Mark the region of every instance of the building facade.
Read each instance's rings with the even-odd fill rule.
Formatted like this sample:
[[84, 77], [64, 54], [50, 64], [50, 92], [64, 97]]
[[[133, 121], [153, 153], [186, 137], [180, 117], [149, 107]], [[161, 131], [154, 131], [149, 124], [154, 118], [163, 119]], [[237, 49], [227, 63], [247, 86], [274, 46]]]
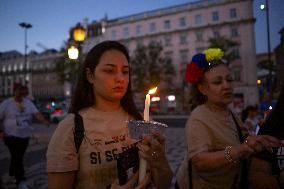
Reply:
[[63, 54], [53, 50], [47, 50], [41, 53], [32, 52], [27, 55], [27, 68], [25, 71], [24, 60], [24, 55], [16, 51], [3, 52], [0, 56], [0, 94], [1, 100], [8, 97], [13, 95], [13, 87], [14, 83], [20, 83], [28, 86], [29, 90], [29, 97], [37, 101], [48, 101], [51, 99], [61, 99], [66, 96], [64, 88], [64, 84], [60, 82], [57, 75], [55, 71], [55, 63]]
[[118, 40], [128, 47], [130, 54], [132, 54], [138, 45], [142, 44], [146, 45], [152, 41], [160, 42], [163, 46], [165, 56], [171, 59], [176, 69], [177, 77], [175, 77], [175, 85], [181, 87], [183, 83], [183, 74], [181, 74], [187, 63], [191, 61], [191, 57], [196, 53], [201, 52], [209, 46], [208, 39], [223, 36], [239, 43], [240, 45], [234, 49], [239, 58], [231, 63], [230, 65], [235, 81], [235, 92], [236, 102], [233, 104], [236, 110], [241, 109], [246, 105], [258, 103], [256, 61], [255, 38], [254, 27], [255, 19], [253, 16], [253, 4], [252, 0], [203, 0], [195, 2], [179, 5], [161, 9], [150, 11], [109, 20], [103, 18], [102, 23], [94, 22], [102, 31], [100, 35], [89, 35], [85, 41], [83, 47], [85, 53], [96, 44], [105, 40]]
[[[25, 85], [26, 81], [30, 81], [30, 74], [25, 70], [24, 59], [24, 55], [16, 51], [10, 51], [6, 52], [0, 53], [0, 93], [1, 98], [4, 98], [12, 95], [13, 93], [13, 87], [14, 83], [20, 83], [24, 85]], [[27, 57], [27, 70], [29, 69], [30, 63], [30, 57]], [[29, 90], [31, 87], [31, 82], [27, 82]]]

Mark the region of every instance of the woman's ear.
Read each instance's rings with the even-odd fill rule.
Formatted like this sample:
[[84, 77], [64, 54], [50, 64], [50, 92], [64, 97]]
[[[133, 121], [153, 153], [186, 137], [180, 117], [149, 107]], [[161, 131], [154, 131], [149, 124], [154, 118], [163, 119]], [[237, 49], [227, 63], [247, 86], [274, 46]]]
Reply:
[[205, 96], [206, 96], [207, 92], [205, 84], [202, 82], [203, 83], [199, 83], [197, 87], [200, 92]]
[[87, 79], [89, 82], [89, 83], [93, 84], [94, 80], [94, 73], [88, 68], [86, 68], [86, 75]]

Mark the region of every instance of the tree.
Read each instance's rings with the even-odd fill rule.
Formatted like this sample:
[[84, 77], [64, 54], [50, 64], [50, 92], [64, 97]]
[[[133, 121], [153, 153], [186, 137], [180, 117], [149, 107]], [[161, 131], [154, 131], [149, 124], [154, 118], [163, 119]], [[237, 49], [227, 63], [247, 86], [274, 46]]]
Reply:
[[170, 59], [164, 58], [162, 55], [163, 48], [161, 44], [157, 42], [151, 42], [147, 46], [139, 45], [135, 51], [132, 57], [131, 67], [132, 71], [133, 78], [132, 83], [133, 81], [133, 90], [138, 93], [148, 91], [152, 87], [159, 85], [163, 80], [164, 88], [168, 88], [172, 83], [173, 77], [175, 74], [175, 70]]
[[224, 55], [223, 59], [225, 59], [229, 65], [232, 61], [233, 61], [239, 58], [239, 54], [236, 51], [236, 49], [239, 45], [239, 43], [230, 39], [226, 38], [222, 36], [221, 37], [211, 38], [210, 38], [208, 42], [209, 42], [209, 47], [212, 48], [219, 48], [223, 50], [224, 51]]
[[79, 62], [75, 60], [70, 60], [68, 57], [67, 53], [66, 51], [55, 63], [54, 61], [55, 67], [55, 71], [58, 77], [60, 82], [64, 83], [66, 81], [71, 82], [69, 83], [74, 84], [77, 78], [79, 66]]
[[267, 71], [275, 72], [276, 70], [276, 66], [274, 62], [270, 63], [269, 60], [263, 60], [257, 63], [257, 67], [260, 69], [269, 70]]

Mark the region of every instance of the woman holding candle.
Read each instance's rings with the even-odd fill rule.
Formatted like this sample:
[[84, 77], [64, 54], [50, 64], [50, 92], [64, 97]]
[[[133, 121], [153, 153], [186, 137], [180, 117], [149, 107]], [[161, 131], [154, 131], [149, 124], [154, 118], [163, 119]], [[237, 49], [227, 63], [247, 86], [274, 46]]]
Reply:
[[187, 65], [186, 76], [186, 80], [192, 84], [192, 93], [193, 110], [186, 124], [187, 151], [186, 156], [177, 174], [177, 188], [212, 189], [212, 188], [225, 189], [243, 189], [248, 188], [247, 175], [247, 159], [253, 154], [265, 149], [269, 149], [280, 145], [280, 141], [273, 137], [264, 135], [262, 136], [250, 136], [245, 139], [241, 128], [243, 126], [239, 118], [227, 107], [232, 101], [233, 93], [232, 82], [233, 80], [228, 67], [222, 59], [223, 53], [220, 49], [207, 49], [204, 53], [193, 56], [191, 63]]
[[[106, 41], [97, 45], [90, 50], [81, 68], [81, 72], [71, 103], [70, 112], [64, 120], [60, 122], [49, 144], [47, 155], [47, 167], [49, 188], [55, 189], [88, 188], [110, 188], [114, 189], [119, 188], [145, 188], [151, 180], [156, 187], [162, 186], [160, 177], [165, 177], [171, 180], [171, 172], [169, 168], [166, 173], [155, 174], [156, 170], [169, 166], [163, 153], [161, 153], [157, 160], [166, 163], [161, 167], [151, 167], [151, 171], [147, 174], [143, 180], [138, 186], [134, 186], [137, 182], [138, 176], [137, 172], [124, 186], [119, 186], [117, 179], [117, 170], [116, 161], [118, 154], [130, 148], [135, 144], [128, 137], [127, 120], [135, 119], [139, 120], [143, 119], [141, 115], [137, 110], [132, 98], [132, 95], [129, 75], [130, 71], [129, 62], [129, 56], [126, 48], [120, 43], [113, 41]], [[74, 115], [78, 115], [82, 116], [84, 128], [84, 136], [83, 141], [77, 154], [75, 148], [73, 135], [74, 129]], [[163, 137], [159, 135], [153, 135], [150, 140], [151, 148], [145, 150], [141, 149], [139, 153], [147, 160], [150, 161], [149, 153], [154, 150], [163, 152], [164, 148]]]

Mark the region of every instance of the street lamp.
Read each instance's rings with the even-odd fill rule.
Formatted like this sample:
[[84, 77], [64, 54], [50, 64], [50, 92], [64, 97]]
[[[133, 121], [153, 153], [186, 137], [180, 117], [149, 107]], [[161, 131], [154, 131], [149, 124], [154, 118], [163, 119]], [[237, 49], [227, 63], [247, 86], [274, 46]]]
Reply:
[[71, 29], [71, 33], [70, 38], [69, 40], [71, 45], [68, 50], [68, 55], [70, 59], [78, 59], [79, 56], [81, 52], [81, 44], [84, 42], [85, 38], [85, 29], [81, 25], [79, 22], [75, 27]]
[[266, 0], [265, 3], [266, 4], [261, 4], [260, 7], [261, 10], [266, 11], [266, 21], [267, 37], [267, 42], [268, 58], [269, 70], [269, 74], [267, 84], [267, 88], [270, 94], [270, 99], [271, 101], [273, 97], [272, 86], [272, 73], [273, 63], [271, 59], [271, 52], [270, 37], [270, 33], [269, 16], [269, 9], [268, 0]]
[[69, 47], [67, 51], [69, 60], [73, 60], [69, 66], [67, 66], [71, 69], [67, 70], [66, 69], [66, 74], [68, 74], [70, 78], [69, 77], [69, 81], [66, 81], [64, 85], [65, 85], [65, 95], [67, 100], [70, 99], [70, 94], [72, 94], [74, 90], [73, 85], [77, 79], [77, 77], [75, 74], [71, 74], [73, 73], [77, 70], [79, 65], [77, 64], [71, 64], [74, 63], [79, 62], [81, 57], [81, 46], [85, 39], [86, 33], [86, 31], [83, 26], [79, 23], [74, 27], [69, 30], [69, 36], [68, 43]]
[[68, 55], [69, 59], [73, 60], [77, 60], [79, 55], [79, 52], [78, 48], [74, 47], [76, 46], [70, 46], [72, 47], [68, 48]]
[[19, 23], [19, 26], [23, 28], [24, 28], [24, 64], [25, 80], [25, 84], [29, 83], [28, 82], [27, 67], [27, 51], [28, 47], [27, 42], [27, 30], [33, 27], [32, 26], [30, 23], [21, 22], [23, 23]]

